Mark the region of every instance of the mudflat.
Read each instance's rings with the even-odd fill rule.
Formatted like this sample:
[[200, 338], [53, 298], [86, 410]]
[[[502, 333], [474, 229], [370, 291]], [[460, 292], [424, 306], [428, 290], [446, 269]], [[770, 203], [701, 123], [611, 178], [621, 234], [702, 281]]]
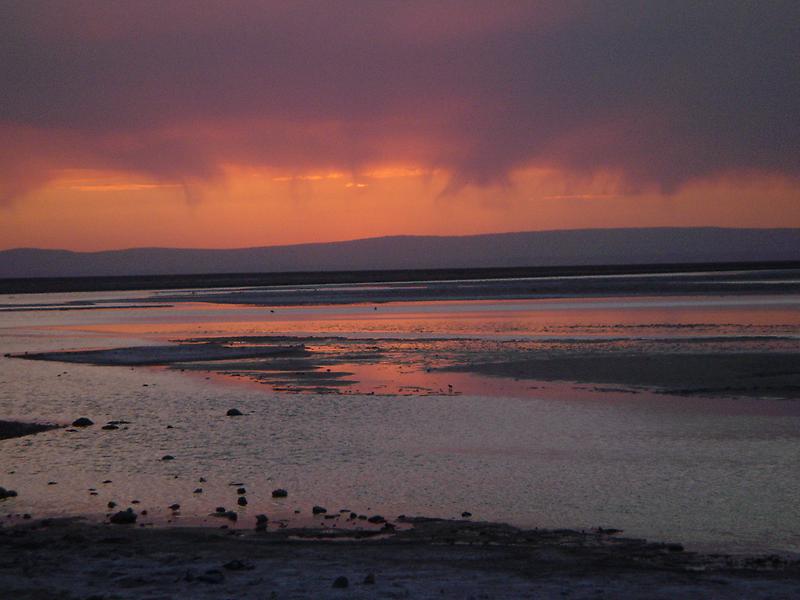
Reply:
[[551, 381], [556, 380], [650, 388], [662, 393], [677, 395], [714, 395], [792, 398], [800, 398], [800, 353], [769, 352], [751, 353], [682, 353], [625, 354], [587, 354], [552, 356], [516, 355], [509, 359], [489, 362], [467, 362], [442, 370], [456, 372], [469, 372], [492, 376]]

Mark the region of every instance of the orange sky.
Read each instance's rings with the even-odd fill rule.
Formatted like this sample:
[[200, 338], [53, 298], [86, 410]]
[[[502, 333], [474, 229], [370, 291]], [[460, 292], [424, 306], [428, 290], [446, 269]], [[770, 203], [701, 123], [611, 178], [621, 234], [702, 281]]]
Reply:
[[688, 184], [673, 194], [624, 192], [613, 175], [582, 178], [544, 169], [529, 169], [515, 172], [506, 185], [468, 186], [448, 191], [449, 174], [410, 168], [386, 168], [359, 175], [331, 172], [292, 176], [258, 169], [228, 167], [220, 179], [186, 184], [149, 181], [116, 173], [71, 171], [19, 200], [0, 208], [0, 236], [3, 248], [32, 247], [98, 250], [143, 246], [226, 248], [341, 240], [383, 235], [410, 234], [458, 235], [475, 233], [572, 228], [659, 226], [800, 227], [800, 199], [797, 188], [790, 180], [755, 176], [727, 177]]

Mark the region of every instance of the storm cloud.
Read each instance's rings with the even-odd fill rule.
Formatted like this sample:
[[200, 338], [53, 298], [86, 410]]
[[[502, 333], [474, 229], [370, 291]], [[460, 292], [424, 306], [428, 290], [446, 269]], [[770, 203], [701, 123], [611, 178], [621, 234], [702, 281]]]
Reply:
[[407, 164], [450, 172], [454, 185], [485, 185], [504, 181], [514, 169], [543, 165], [577, 173], [618, 172], [631, 187], [653, 187], [669, 192], [694, 179], [748, 170], [797, 178], [800, 173], [800, 3], [795, 1], [545, 2], [301, 2], [231, 1], [49, 2], [18, 0], [0, 6], [0, 195], [8, 200], [47, 181], [63, 168], [124, 170], [167, 182], [212, 178], [227, 164], [276, 168], [293, 174], [322, 168], [357, 172], [372, 165]]

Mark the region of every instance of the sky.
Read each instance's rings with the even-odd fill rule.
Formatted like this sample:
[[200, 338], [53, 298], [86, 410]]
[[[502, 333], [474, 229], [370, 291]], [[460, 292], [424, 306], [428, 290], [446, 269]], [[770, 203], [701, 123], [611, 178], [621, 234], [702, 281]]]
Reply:
[[800, 2], [719, 0], [506, 2], [501, 0], [382, 1], [118, 0], [9, 0], [0, 4], [0, 248], [33, 247], [96, 250], [146, 246], [223, 248], [340, 240], [396, 234], [458, 235], [493, 232], [576, 228], [662, 226], [800, 227]]

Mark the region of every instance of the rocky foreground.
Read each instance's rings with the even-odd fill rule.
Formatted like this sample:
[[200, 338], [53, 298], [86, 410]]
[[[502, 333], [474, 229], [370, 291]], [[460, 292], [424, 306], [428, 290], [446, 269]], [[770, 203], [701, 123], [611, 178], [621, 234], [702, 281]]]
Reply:
[[19, 599], [110, 599], [225, 598], [248, 599], [277, 598], [708, 598], [800, 598], [800, 561], [785, 557], [740, 557], [694, 554], [675, 544], [659, 544], [619, 537], [615, 531], [521, 530], [506, 525], [423, 519], [403, 519], [411, 527], [355, 540], [354, 532], [300, 529], [249, 531], [218, 529], [154, 529], [128, 525], [88, 524], [72, 519], [34, 521], [0, 528], [0, 597]]

